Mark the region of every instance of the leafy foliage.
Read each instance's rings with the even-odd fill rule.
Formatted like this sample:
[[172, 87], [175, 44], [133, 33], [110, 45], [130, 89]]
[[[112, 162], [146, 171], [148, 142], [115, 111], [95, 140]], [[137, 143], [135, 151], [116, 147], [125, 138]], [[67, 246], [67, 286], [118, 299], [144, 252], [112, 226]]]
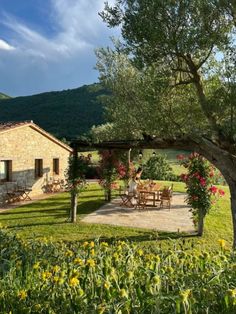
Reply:
[[187, 195], [188, 193], [187, 200], [188, 203], [191, 207], [191, 211], [193, 216], [193, 220], [195, 225], [199, 224], [199, 220], [204, 218], [209, 211], [213, 203], [212, 196], [222, 196], [225, 194], [224, 191], [212, 185], [214, 176], [214, 169], [207, 160], [200, 155], [196, 153], [192, 153], [188, 158], [183, 158], [182, 163], [184, 167], [188, 169], [188, 174], [184, 174], [181, 176], [186, 185]]
[[158, 154], [154, 156], [149, 157], [151, 158], [143, 165], [142, 179], [161, 180], [163, 180], [176, 181], [172, 179], [177, 179], [177, 178], [173, 173], [171, 166], [169, 164], [165, 155]]
[[192, 241], [174, 243], [169, 250], [164, 250], [159, 246], [155, 249], [145, 251], [128, 242], [118, 241], [111, 244], [95, 241], [76, 244], [52, 243], [45, 238], [38, 242], [33, 240], [25, 241], [12, 234], [0, 229], [0, 236], [0, 281], [1, 285], [0, 304], [0, 313], [61, 313], [68, 314], [73, 311], [77, 313], [132, 313], [203, 313], [234, 313], [236, 304], [236, 290], [235, 286], [236, 276], [235, 268], [236, 262], [235, 255], [226, 249], [226, 244], [225, 240], [220, 240], [218, 250], [214, 252], [207, 252], [201, 247], [194, 246]]
[[104, 122], [103, 113], [103, 107], [100, 98], [103, 95], [107, 92], [98, 84], [94, 84], [92, 85], [84, 86], [76, 89], [60, 91], [61, 92], [51, 92], [30, 96], [12, 98], [0, 100], [0, 122], [13, 121], [32, 120], [47, 131], [60, 138], [75, 138], [88, 132], [93, 125], [97, 125]]

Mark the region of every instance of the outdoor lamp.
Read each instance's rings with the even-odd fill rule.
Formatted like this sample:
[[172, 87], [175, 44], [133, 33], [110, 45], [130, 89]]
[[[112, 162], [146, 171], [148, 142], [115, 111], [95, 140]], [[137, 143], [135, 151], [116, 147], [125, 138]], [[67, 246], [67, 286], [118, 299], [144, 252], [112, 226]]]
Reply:
[[139, 151], [139, 159], [142, 159], [143, 155], [142, 151]]
[[152, 156], [155, 157], [156, 156], [156, 152], [154, 151], [153, 150]]

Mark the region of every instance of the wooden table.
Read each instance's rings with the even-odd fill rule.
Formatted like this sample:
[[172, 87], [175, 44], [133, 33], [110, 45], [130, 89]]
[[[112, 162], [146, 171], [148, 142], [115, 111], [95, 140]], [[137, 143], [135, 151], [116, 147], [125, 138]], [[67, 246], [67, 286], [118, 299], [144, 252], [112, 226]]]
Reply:
[[157, 206], [157, 202], [160, 202], [160, 189], [151, 189], [149, 190], [139, 190], [138, 193], [141, 193], [145, 195], [145, 198], [149, 199], [148, 200], [146, 206], [150, 206], [155, 207]]

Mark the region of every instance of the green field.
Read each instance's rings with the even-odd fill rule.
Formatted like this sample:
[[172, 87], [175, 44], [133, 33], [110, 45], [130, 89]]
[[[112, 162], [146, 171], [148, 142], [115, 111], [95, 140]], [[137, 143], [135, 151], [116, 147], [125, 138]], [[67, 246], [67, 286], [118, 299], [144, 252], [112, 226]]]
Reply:
[[[137, 165], [141, 163], [143, 164], [144, 163], [151, 157], [153, 153], [165, 155], [169, 163], [173, 170], [173, 174], [179, 175], [186, 172], [186, 169], [182, 166], [180, 164], [176, 157], [179, 154], [187, 155], [191, 152], [183, 151], [184, 150], [165, 149], [156, 149], [155, 150], [149, 149], [142, 150], [143, 156], [141, 160], [138, 157], [138, 151], [136, 151], [133, 154], [131, 150], [131, 160], [134, 160], [135, 165]], [[82, 152], [82, 154], [86, 156], [86, 155], [90, 154], [92, 155], [92, 159], [91, 160], [93, 164], [97, 164], [99, 161], [99, 156], [98, 151], [90, 151], [86, 152]], [[128, 159], [128, 155], [127, 153], [127, 157]]]
[[[67, 219], [70, 200], [68, 193], [58, 194], [48, 199], [23, 206], [7, 211], [0, 214], [0, 224], [9, 229], [26, 238], [39, 237], [50, 237], [54, 241], [83, 241], [96, 239], [100, 237], [110, 239], [119, 238], [131, 240], [144, 245], [151, 246], [155, 245], [157, 239], [164, 239], [164, 243], [168, 244], [169, 238], [175, 238], [180, 236], [177, 234], [170, 234], [162, 232], [158, 233], [156, 231], [133, 228], [120, 227], [107, 225], [91, 224], [87, 224], [79, 221], [86, 215], [97, 209], [104, 204], [104, 195], [103, 191], [98, 184], [90, 184], [85, 192], [83, 192], [79, 198], [78, 213], [78, 222], [74, 224], [69, 223]], [[206, 218], [205, 233], [202, 238], [197, 237], [193, 237], [195, 242], [200, 241], [201, 245], [211, 248], [218, 247], [217, 239], [225, 239], [231, 246], [232, 242], [232, 227], [230, 205], [228, 188], [224, 187], [226, 194], [218, 203], [216, 208], [211, 210], [210, 214]], [[180, 182], [174, 182], [174, 191], [184, 192], [185, 188], [184, 184]], [[163, 185], [167, 185], [171, 182], [162, 182]]]

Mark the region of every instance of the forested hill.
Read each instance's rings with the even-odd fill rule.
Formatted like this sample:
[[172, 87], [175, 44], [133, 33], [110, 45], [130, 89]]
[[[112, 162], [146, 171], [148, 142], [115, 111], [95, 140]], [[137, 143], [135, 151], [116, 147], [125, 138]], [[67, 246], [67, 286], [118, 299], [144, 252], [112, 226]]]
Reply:
[[94, 84], [90, 85], [86, 85], [76, 89], [67, 90], [56, 92], [50, 92], [29, 96], [19, 97], [7, 99], [0, 99], [0, 122], [13, 121], [33, 120], [38, 125], [59, 138], [73, 138], [88, 132], [93, 125], [97, 125], [103, 123], [103, 109], [100, 98], [100, 96], [106, 93], [99, 84]]

